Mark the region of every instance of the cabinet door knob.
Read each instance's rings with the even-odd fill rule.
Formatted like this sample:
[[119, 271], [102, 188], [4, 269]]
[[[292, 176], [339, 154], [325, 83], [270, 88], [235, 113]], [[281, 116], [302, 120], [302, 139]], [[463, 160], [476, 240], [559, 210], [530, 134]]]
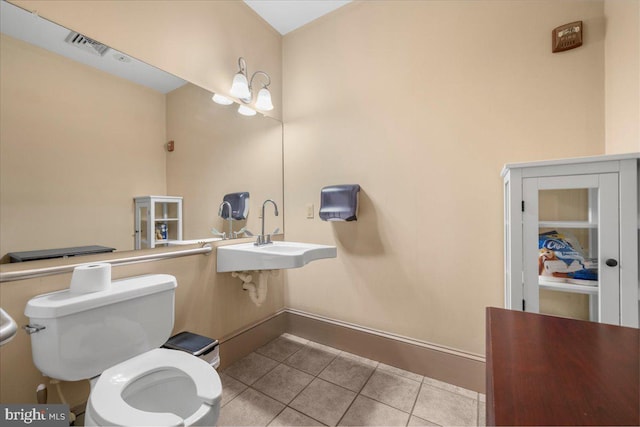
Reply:
[[607, 259], [605, 262], [606, 265], [610, 267], [616, 267], [618, 265], [618, 261], [614, 259]]

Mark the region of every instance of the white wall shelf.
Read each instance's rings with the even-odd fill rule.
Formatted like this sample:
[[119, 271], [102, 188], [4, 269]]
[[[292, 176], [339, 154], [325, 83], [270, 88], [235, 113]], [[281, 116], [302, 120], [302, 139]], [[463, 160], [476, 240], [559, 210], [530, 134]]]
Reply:
[[538, 221], [539, 228], [566, 228], [577, 229], [581, 228], [590, 229], [594, 229], [598, 227], [597, 223], [586, 221]]
[[545, 289], [551, 290], [594, 295], [598, 295], [598, 283], [596, 282], [593, 284], [588, 285], [580, 284], [588, 281], [581, 281], [581, 283], [569, 282], [561, 282], [555, 281], [540, 277], [539, 280], [539, 287]]
[[165, 246], [174, 241], [182, 240], [182, 197], [170, 196], [142, 196], [134, 198], [135, 208], [135, 249], [154, 248], [160, 246]]

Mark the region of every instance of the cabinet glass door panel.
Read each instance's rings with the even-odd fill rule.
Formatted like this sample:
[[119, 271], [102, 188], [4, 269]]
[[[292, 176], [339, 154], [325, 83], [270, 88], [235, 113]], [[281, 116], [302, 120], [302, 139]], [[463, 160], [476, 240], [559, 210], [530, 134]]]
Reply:
[[588, 320], [597, 321], [597, 311], [594, 313], [590, 304], [597, 302], [597, 296], [562, 291], [558, 291], [541, 287], [539, 290], [539, 304], [540, 306], [539, 313], [582, 320]]
[[523, 291], [526, 311], [617, 324], [619, 320], [619, 282], [616, 269], [606, 268], [604, 260], [618, 257], [618, 226], [613, 207], [617, 206], [617, 174], [605, 174], [528, 178], [523, 179], [523, 196], [525, 207], [523, 214], [524, 274]]
[[149, 247], [148, 223], [149, 215], [149, 210], [147, 206], [138, 206], [138, 211], [136, 214], [136, 226], [135, 230], [136, 234], [135, 249], [139, 249]]

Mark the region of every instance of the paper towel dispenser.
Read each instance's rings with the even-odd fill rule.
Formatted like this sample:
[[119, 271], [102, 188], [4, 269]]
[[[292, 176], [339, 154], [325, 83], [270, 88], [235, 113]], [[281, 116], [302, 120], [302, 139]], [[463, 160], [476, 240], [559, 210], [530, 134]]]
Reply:
[[[231, 206], [231, 218], [234, 220], [243, 220], [247, 219], [249, 208], [249, 192], [239, 192], [227, 194], [223, 197], [223, 201], [229, 202]], [[225, 203], [221, 208], [220, 216], [224, 219], [229, 219], [229, 207]]]
[[357, 220], [359, 192], [361, 187], [357, 184], [350, 184], [348, 185], [335, 185], [322, 188], [321, 193], [321, 199], [319, 215], [322, 220], [327, 221], [353, 221]]

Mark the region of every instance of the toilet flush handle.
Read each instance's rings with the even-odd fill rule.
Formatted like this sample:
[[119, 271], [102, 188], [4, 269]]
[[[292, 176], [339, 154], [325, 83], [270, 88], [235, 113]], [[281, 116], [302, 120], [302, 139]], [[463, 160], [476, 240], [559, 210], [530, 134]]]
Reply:
[[23, 328], [28, 335], [39, 332], [40, 331], [46, 329], [46, 327], [42, 325], [36, 324], [28, 324], [23, 326]]

